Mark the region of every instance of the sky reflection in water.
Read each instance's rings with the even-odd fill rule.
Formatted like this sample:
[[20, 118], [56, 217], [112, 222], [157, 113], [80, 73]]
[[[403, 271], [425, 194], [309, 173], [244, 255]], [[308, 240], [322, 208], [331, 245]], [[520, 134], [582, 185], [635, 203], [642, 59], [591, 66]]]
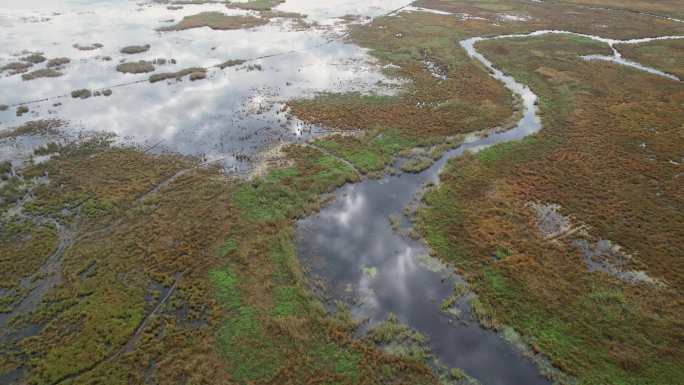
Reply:
[[325, 283], [325, 295], [334, 300], [341, 300], [349, 304], [353, 313], [360, 317], [368, 317], [370, 326], [395, 313], [399, 320], [427, 336], [433, 351], [440, 361], [450, 367], [460, 368], [486, 385], [548, 384], [531, 361], [497, 334], [483, 329], [471, 317], [467, 295], [460, 299], [454, 310], [460, 313], [459, 321], [441, 311], [440, 305], [463, 280], [440, 262], [429, 256], [425, 245], [406, 236], [391, 225], [390, 216], [401, 217], [401, 224], [411, 224], [403, 212], [404, 208], [419, 199], [424, 185], [437, 182], [439, 173], [448, 159], [462, 155], [465, 151], [476, 152], [495, 144], [520, 139], [541, 130], [541, 122], [537, 114], [536, 95], [528, 88], [498, 70], [472, 47], [482, 39], [474, 38], [460, 43], [467, 52], [491, 70], [492, 75], [522, 99], [523, 115], [517, 125], [509, 130], [485, 136], [471, 135], [457, 148], [448, 152], [430, 168], [418, 174], [402, 174], [345, 186], [337, 192], [336, 199], [319, 213], [299, 221], [296, 232], [298, 252], [303, 264], [310, 267], [310, 277]]
[[[251, 11], [231, 10], [220, 4], [186, 5], [180, 10], [168, 10], [164, 4], [147, 3], [140, 6], [128, 1], [102, 2], [96, 1], [12, 1], [0, 4], [0, 66], [17, 60], [23, 51], [42, 52], [47, 58], [68, 57], [72, 61], [64, 69], [61, 77], [23, 81], [20, 75], [0, 75], [0, 104], [11, 105], [46, 98], [59, 98], [29, 105], [31, 112], [20, 118], [15, 116], [15, 107], [0, 113], [0, 130], [34, 119], [51, 117], [67, 120], [71, 129], [114, 132], [125, 140], [146, 145], [162, 143], [159, 148], [221, 160], [228, 167], [248, 167], [235, 159], [235, 155], [252, 155], [281, 141], [289, 142], [308, 138], [308, 129], [295, 119], [288, 119], [282, 104], [291, 98], [311, 96], [318, 92], [392, 92], [394, 82], [385, 78], [365, 49], [339, 41], [346, 29], [336, 17], [351, 13], [375, 16], [405, 4], [409, 1], [339, 1], [339, 7], [327, 2], [324, 6], [302, 1], [289, 1], [281, 6], [283, 10], [310, 13], [309, 22], [314, 20], [322, 25], [302, 30], [289, 19], [274, 19], [267, 25], [245, 30], [219, 31], [203, 28], [172, 32], [157, 32], [158, 28], [179, 20], [184, 16], [206, 11], [220, 11], [226, 14], [243, 15]], [[194, 66], [210, 67], [230, 59], [250, 59], [280, 53], [285, 53], [271, 58], [255, 60], [238, 67], [211, 70], [206, 81], [161, 82], [152, 84], [145, 81], [150, 74], [133, 75], [119, 73], [114, 68], [122, 61], [175, 59], [176, 64], [158, 65], [155, 73], [175, 71]], [[76, 100], [67, 95], [76, 88], [100, 89], [137, 80], [142, 83], [113, 88], [113, 96]], [[124, 46], [150, 44], [150, 50], [140, 54], [126, 55], [119, 52]], [[101, 43], [102, 49], [83, 51], [73, 48], [74, 44], [87, 45]], [[248, 64], [259, 64], [262, 70], [247, 70]], [[33, 66], [29, 71], [46, 67], [44, 62]]]

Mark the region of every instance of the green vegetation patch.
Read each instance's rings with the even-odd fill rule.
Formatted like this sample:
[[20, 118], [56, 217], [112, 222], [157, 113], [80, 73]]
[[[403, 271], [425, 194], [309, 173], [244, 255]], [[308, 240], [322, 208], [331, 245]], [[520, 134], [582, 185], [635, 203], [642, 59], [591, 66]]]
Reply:
[[244, 2], [232, 2], [226, 5], [230, 8], [235, 8], [248, 10], [263, 11], [270, 11], [274, 7], [285, 2], [285, 0], [251, 0]]
[[382, 171], [392, 163], [394, 155], [402, 150], [414, 147], [417, 143], [416, 139], [404, 136], [398, 130], [386, 130], [366, 133], [361, 136], [353, 136], [337, 135], [317, 140], [315, 144], [335, 155], [348, 161], [354, 165], [357, 169], [365, 174]]
[[45, 262], [50, 255], [57, 247], [59, 240], [56, 229], [50, 225], [38, 225], [28, 221], [10, 220], [0, 224], [0, 288], [12, 288], [22, 279], [37, 271]]
[[242, 383], [253, 380], [266, 380], [274, 375], [282, 358], [262, 329], [258, 317], [257, 311], [252, 307], [243, 304], [238, 287], [238, 278], [229, 267], [210, 272], [210, 278], [214, 285], [217, 294], [217, 298], [227, 313], [226, 318], [218, 334], [218, 339], [222, 353], [225, 357], [232, 379]]
[[266, 24], [268, 23], [268, 19], [247, 15], [239, 16], [229, 15], [219, 12], [204, 12], [197, 14], [184, 17], [181, 21], [176, 24], [158, 29], [160, 31], [178, 31], [196, 28], [207, 27], [216, 30], [232, 30], [237, 29], [250, 28]]
[[[299, 212], [303, 212], [316, 202], [316, 197], [320, 194], [357, 178], [353, 170], [344, 163], [327, 155], [321, 154], [318, 150], [298, 148], [295, 155], [300, 160], [299, 164], [292, 167], [274, 170], [264, 177], [242, 185], [235, 191], [234, 198], [237, 206], [243, 210], [248, 219], [263, 222], [283, 220]], [[312, 157], [306, 158], [307, 154]]]

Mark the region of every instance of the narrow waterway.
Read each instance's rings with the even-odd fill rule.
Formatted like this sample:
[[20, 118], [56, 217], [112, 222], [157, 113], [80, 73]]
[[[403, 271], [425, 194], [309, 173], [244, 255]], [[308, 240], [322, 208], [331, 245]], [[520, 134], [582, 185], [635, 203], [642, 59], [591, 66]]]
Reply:
[[[630, 45], [647, 43], [657, 41], [684, 39], [684, 36], [678, 36], [676, 35], [622, 40], [605, 38], [598, 36], [585, 34], [562, 30], [540, 30], [529, 33], [523, 34], [510, 34], [484, 38], [480, 37], [470, 38], [460, 44], [473, 53], [473, 45], [478, 42], [483, 40], [524, 38], [537, 37], [551, 34], [562, 35], [571, 35], [589, 39], [606, 44], [611, 48], [613, 55], [588, 55], [581, 57], [586, 60], [596, 60], [607, 61], [626, 66], [645, 72], [664, 77], [677, 81], [681, 80], [676, 76], [625, 58], [621, 54], [616, 46], [621, 45]], [[477, 59], [481, 61], [486, 59], [475, 52]]]
[[480, 137], [469, 137], [464, 144], [446, 154], [430, 168], [418, 174], [402, 174], [345, 186], [338, 191], [336, 199], [318, 214], [300, 221], [297, 228], [298, 251], [304, 265], [311, 269], [310, 276], [326, 283], [326, 296], [347, 302], [356, 316], [369, 319], [370, 326], [394, 314], [402, 322], [427, 336], [434, 354], [441, 363], [451, 367], [458, 367], [484, 384], [544, 384], [549, 382], [539, 374], [535, 365], [513, 346], [494, 332], [481, 328], [471, 317], [467, 296], [461, 299], [451, 312], [460, 314], [457, 320], [440, 309], [440, 303], [451, 294], [455, 285], [463, 283], [462, 278], [428, 255], [426, 245], [401, 234], [389, 220], [392, 215], [405, 225], [411, 223], [402, 210], [419, 195], [427, 183], [436, 182], [440, 171], [448, 159], [461, 155], [466, 151], [475, 151], [499, 143], [520, 139], [541, 130], [541, 123], [537, 114], [536, 97], [529, 88], [494, 68], [490, 62], [474, 49], [473, 44], [481, 39], [470, 39], [461, 43], [468, 53], [489, 68], [493, 76], [522, 99], [524, 115], [515, 127], [507, 131]]
[[[682, 37], [667, 37], [619, 41], [564, 31], [546, 30], [527, 34], [467, 39], [460, 43], [470, 56], [486, 66], [492, 75], [523, 101], [523, 117], [511, 130], [480, 136], [471, 136], [459, 147], [447, 153], [428, 169], [418, 174], [402, 174], [345, 186], [339, 189], [334, 200], [320, 212], [299, 222], [296, 233], [299, 257], [307, 268], [310, 280], [323, 286], [323, 295], [331, 304], [339, 300], [349, 305], [354, 315], [361, 319], [367, 319], [370, 326], [382, 321], [392, 313], [403, 323], [427, 336], [437, 362], [461, 370], [486, 385], [521, 384], [548, 384], [532, 360], [495, 332], [483, 329], [472, 317], [468, 300], [472, 295], [464, 295], [449, 312], [444, 312], [439, 304], [452, 293], [455, 285], [463, 285], [463, 279], [446, 266], [428, 255], [428, 250], [424, 242], [411, 239], [406, 234], [411, 225], [404, 209], [417, 200], [427, 183], [436, 183], [440, 172], [448, 160], [467, 151], [475, 152], [495, 144], [522, 139], [541, 130], [541, 121], [537, 114], [537, 96], [526, 86], [496, 69], [491, 62], [475, 49], [475, 43], [491, 39], [531, 37], [549, 34], [574, 34], [606, 43], [613, 49], [614, 57], [586, 57], [592, 59], [610, 60], [625, 65], [614, 45], [629, 44]], [[678, 80], [669, 75], [641, 65], [631, 65], [637, 69]]]

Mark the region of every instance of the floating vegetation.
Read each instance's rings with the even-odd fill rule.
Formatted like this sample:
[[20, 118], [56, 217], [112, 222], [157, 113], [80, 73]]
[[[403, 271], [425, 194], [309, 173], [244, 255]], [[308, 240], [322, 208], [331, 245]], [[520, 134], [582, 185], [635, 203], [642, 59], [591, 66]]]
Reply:
[[386, 320], [374, 326], [367, 332], [366, 337], [378, 345], [391, 354], [400, 357], [423, 362], [427, 362], [431, 353], [425, 336], [411, 329], [407, 326], [399, 322], [395, 315], [390, 314]]

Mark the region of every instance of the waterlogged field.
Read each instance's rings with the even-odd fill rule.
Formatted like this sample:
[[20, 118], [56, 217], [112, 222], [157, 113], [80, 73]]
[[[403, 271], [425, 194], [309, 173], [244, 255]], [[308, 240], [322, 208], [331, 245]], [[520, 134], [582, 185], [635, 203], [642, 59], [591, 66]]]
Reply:
[[0, 384], [679, 384], [683, 377], [684, 249], [684, 85], [684, 1], [665, 1], [389, 0], [113, 1], [8, 0], [0, 7]]

